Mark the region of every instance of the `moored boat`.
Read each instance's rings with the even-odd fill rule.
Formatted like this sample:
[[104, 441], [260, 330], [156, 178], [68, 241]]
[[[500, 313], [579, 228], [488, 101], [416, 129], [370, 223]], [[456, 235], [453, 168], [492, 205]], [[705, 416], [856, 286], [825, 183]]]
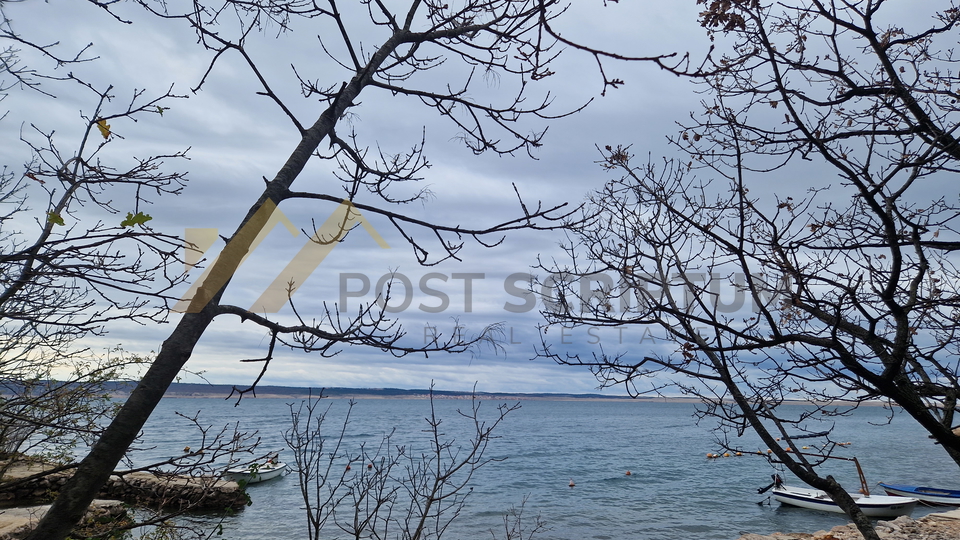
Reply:
[[883, 488], [887, 494], [892, 495], [916, 498], [922, 504], [933, 506], [960, 506], [960, 490], [956, 490], [899, 484], [887, 484], [882, 482], [877, 484]]
[[[859, 493], [848, 493], [867, 517], [886, 517], [909, 516], [917, 505], [918, 499], [909, 497], [882, 495], [872, 495], [866, 496]], [[843, 513], [842, 509], [834, 502], [826, 492], [815, 489], [791, 486], [781, 484], [773, 488], [772, 497], [783, 504], [837, 513]]]
[[224, 478], [238, 482], [245, 482], [247, 485], [261, 482], [275, 478], [282, 475], [288, 469], [286, 464], [275, 460], [271, 460], [265, 463], [255, 463], [245, 466], [228, 469], [224, 474]]

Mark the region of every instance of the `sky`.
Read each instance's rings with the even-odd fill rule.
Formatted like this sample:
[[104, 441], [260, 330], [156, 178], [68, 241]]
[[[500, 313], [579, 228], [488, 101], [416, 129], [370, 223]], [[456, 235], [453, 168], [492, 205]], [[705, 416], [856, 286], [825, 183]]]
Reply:
[[[328, 255], [294, 295], [298, 311], [308, 318], [335, 302], [348, 312], [374, 299], [375, 285], [391, 276], [412, 286], [395, 289], [395, 316], [406, 332], [406, 343], [417, 344], [433, 331], [476, 333], [489, 324], [500, 324], [504, 332], [498, 349], [482, 348], [469, 353], [396, 356], [364, 347], [344, 347], [332, 359], [290, 350], [278, 351], [262, 384], [323, 387], [379, 387], [424, 388], [434, 382], [439, 389], [497, 392], [597, 392], [597, 380], [585, 369], [536, 358], [543, 301], [530, 305], [522, 295], [525, 274], [545, 278], [535, 264], [563, 257], [561, 232], [521, 231], [509, 234], [500, 245], [488, 249], [466, 238], [461, 260], [422, 268], [404, 239], [381, 217], [364, 216], [389, 247], [385, 249], [360, 228]], [[189, 161], [167, 163], [170, 170], [186, 171], [189, 183], [181, 196], [154, 198], [148, 212], [153, 229], [181, 237], [191, 228], [214, 228], [228, 236], [296, 144], [297, 131], [273, 102], [258, 94], [258, 83], [236, 54], [225, 54], [211, 70], [200, 92], [191, 91], [204, 76], [212, 57], [181, 22], [154, 18], [132, 4], [119, 4], [116, 11], [132, 24], [123, 24], [86, 2], [29, 0], [3, 6], [15, 29], [39, 43], [57, 43], [60, 51], [75, 51], [90, 43], [90, 62], [65, 68], [101, 87], [113, 84], [114, 106], [123, 106], [137, 88], [156, 96], [171, 86], [187, 98], [170, 101], [162, 117], [154, 114], [135, 122], [116, 120], [111, 129], [124, 137], [111, 145], [109, 156], [121, 159], [188, 150]], [[557, 114], [590, 103], [578, 114], [556, 120], [527, 122], [529, 129], [549, 128], [542, 148], [530, 156], [474, 155], [456, 139], [458, 128], [421, 104], [369, 88], [347, 121], [364, 143], [392, 154], [405, 151], [425, 136], [425, 155], [432, 165], [421, 174], [432, 197], [403, 207], [408, 214], [446, 224], [480, 227], [519, 215], [514, 184], [529, 205], [577, 204], [613, 177], [596, 164], [603, 145], [631, 145], [634, 154], [658, 156], [672, 152], [665, 139], [701, 100], [694, 85], [647, 64], [606, 63], [607, 74], [626, 83], [601, 95], [602, 80], [592, 56], [566, 49], [554, 65], [555, 75], [530, 84], [533, 95], [551, 94]], [[554, 23], [565, 37], [635, 56], [681, 51], [701, 58], [709, 45], [696, 20], [696, 2], [608, 2], [589, 0], [576, 3]], [[15, 168], [29, 160], [29, 149], [18, 139], [30, 136], [30, 124], [55, 133], [64, 154], [73, 152], [96, 97], [70, 84], [47, 81], [44, 87], [55, 99], [33, 91], [13, 89], [0, 105], [7, 115], [0, 123], [0, 162]], [[271, 85], [304, 123], [313, 123], [323, 104], [301, 97], [292, 65], [303, 78], [334, 86], [351, 76], [324, 56], [316, 37], [332, 30], [308, 21], [279, 36], [275, 27], [251, 39], [249, 50]], [[187, 367], [213, 383], [249, 384], [256, 377], [260, 364], [239, 362], [266, 354], [266, 331], [228, 316], [218, 319], [204, 335]], [[308, 241], [303, 231], [295, 237], [281, 227], [274, 230], [236, 273], [223, 302], [248, 308]], [[561, 351], [588, 352], [597, 348], [637, 355], [673, 350], [654, 330], [578, 329], [551, 329], [545, 337]], [[167, 324], [141, 325], [126, 322], [110, 326], [108, 335], [85, 341], [95, 351], [118, 345], [139, 355], [157, 351], [179, 317], [172, 312]], [[296, 228], [307, 230], [330, 217], [335, 205], [295, 202], [280, 207]], [[309, 166], [293, 186], [297, 190], [342, 193], [330, 170]], [[351, 31], [369, 48], [381, 37], [365, 23], [365, 13], [344, 7]], [[441, 86], [463, 66], [450, 65], [422, 76], [423, 85]], [[482, 97], [497, 100], [509, 94], [511, 80], [490, 81]], [[43, 70], [55, 67], [26, 50], [22, 59]], [[289, 304], [275, 316], [281, 321], [293, 321]], [[206, 256], [213, 257], [224, 244], [218, 241]], [[603, 391], [622, 395], [622, 387]], [[184, 382], [200, 380], [185, 373]]]

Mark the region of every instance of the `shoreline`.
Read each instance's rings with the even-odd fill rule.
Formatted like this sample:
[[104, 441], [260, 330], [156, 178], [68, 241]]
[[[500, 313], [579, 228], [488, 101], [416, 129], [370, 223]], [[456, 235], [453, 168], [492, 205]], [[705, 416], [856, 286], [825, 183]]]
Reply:
[[[482, 392], [433, 390], [432, 397], [437, 400], [468, 400], [475, 397], [481, 400], [540, 401], [568, 401], [658, 403], [702, 403], [699, 398], [682, 396], [639, 396], [590, 394], [501, 392]], [[426, 400], [431, 398], [431, 392], [427, 389], [375, 388], [353, 388], [337, 387], [323, 388], [293, 387], [274, 385], [260, 385], [256, 393], [246, 394], [243, 398], [270, 399], [305, 399], [322, 394], [325, 399], [381, 399]], [[172, 383], [163, 398], [229, 399], [232, 392], [234, 398], [238, 397], [232, 384]], [[107, 391], [113, 399], [126, 399], [136, 382], [113, 382]], [[881, 401], [868, 401], [858, 404], [867, 407], [885, 406]], [[812, 402], [797, 400], [785, 400], [784, 405], [804, 405]], [[856, 403], [849, 401], [831, 402], [838, 406], [851, 406]], [[826, 402], [813, 402], [819, 405], [831, 405]], [[236, 385], [243, 388], [247, 385]]]
[[[931, 513], [916, 519], [906, 516], [902, 516], [890, 521], [878, 520], [875, 524], [875, 529], [882, 540], [960, 540], [960, 507], [949, 510]], [[767, 535], [749, 533], [741, 535], [737, 540], [860, 540], [864, 538], [852, 523], [834, 527], [828, 531], [822, 530], [811, 533], [789, 533], [777, 532]]]
[[[605, 396], [591, 397], [579, 397], [560, 395], [555, 397], [549, 396], [518, 394], [478, 394], [476, 399], [485, 400], [497, 399], [504, 400], [529, 401], [569, 401], [633, 403], [687, 403], [694, 404], [701, 403], [700, 399], [681, 397], [645, 398], [634, 398], [626, 396], [609, 397]], [[324, 399], [412, 400], [430, 400], [429, 394], [406, 395], [381, 395], [358, 392], [333, 395], [323, 395]], [[164, 395], [162, 399], [177, 398], [220, 399], [234, 399], [236, 395], [230, 398], [229, 393], [205, 392], [195, 393], [169, 393]], [[306, 399], [311, 397], [309, 393], [295, 394], [280, 394], [258, 393], [254, 395], [246, 395], [243, 399]], [[434, 400], [471, 400], [471, 395], [465, 394], [461, 396], [433, 395]], [[876, 407], [885, 405], [879, 402], [863, 402], [860, 406]], [[803, 405], [810, 402], [798, 401], [786, 401], [783, 405]], [[127, 398], [130, 393], [117, 393], [110, 396], [116, 398]], [[851, 403], [843, 402], [837, 405], [852, 405]], [[312, 397], [317, 397], [314, 393]]]

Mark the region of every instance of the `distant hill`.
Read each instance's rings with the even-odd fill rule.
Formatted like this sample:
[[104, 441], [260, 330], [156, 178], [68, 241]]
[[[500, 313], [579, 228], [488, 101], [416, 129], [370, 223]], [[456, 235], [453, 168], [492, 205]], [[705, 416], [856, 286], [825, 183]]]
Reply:
[[[323, 395], [330, 398], [359, 398], [424, 399], [430, 396], [428, 389], [370, 388], [350, 388], [334, 387], [322, 389]], [[486, 399], [566, 400], [582, 399], [587, 400], [627, 400], [632, 398], [624, 396], [593, 394], [540, 393], [519, 393], [475, 392], [478, 397]], [[195, 397], [224, 398], [230, 395], [234, 385], [187, 383], [172, 383], [164, 397]], [[321, 388], [296, 387], [261, 385], [256, 388], [256, 397], [269, 397], [304, 398], [311, 394], [315, 396], [320, 394]], [[119, 397], [128, 395], [136, 385], [132, 382], [113, 382], [108, 388], [111, 393]], [[471, 392], [435, 390], [433, 394], [436, 399], [467, 399], [471, 397]]]

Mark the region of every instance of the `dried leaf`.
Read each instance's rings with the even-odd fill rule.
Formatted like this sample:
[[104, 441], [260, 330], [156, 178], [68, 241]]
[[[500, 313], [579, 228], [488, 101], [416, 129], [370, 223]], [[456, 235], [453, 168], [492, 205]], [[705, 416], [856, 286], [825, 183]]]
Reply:
[[112, 133], [111, 130], [111, 126], [107, 123], [105, 119], [101, 119], [96, 122], [96, 124], [99, 130], [104, 139], [108, 139]]

